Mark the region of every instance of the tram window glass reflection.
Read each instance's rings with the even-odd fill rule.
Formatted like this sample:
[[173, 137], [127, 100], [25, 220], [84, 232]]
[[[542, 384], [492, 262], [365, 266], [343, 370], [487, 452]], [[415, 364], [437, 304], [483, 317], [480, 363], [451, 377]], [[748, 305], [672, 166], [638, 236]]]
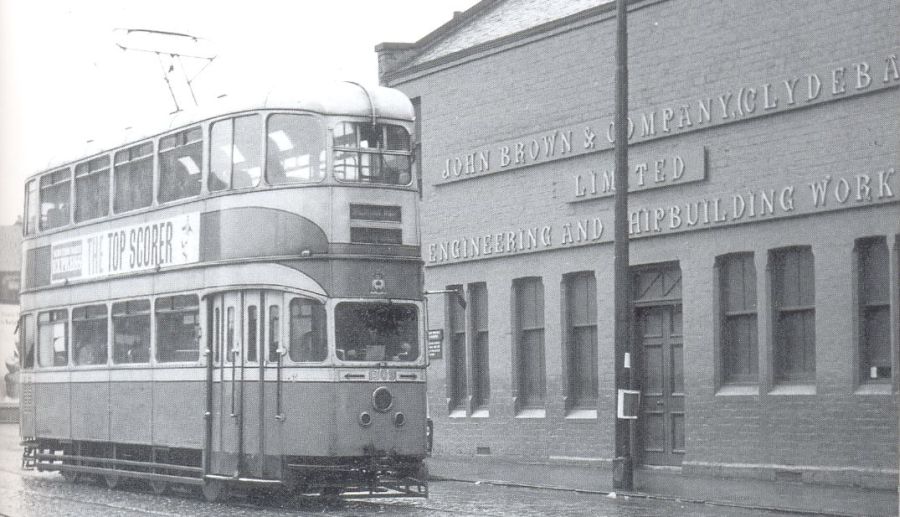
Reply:
[[234, 307], [227, 307], [226, 316], [226, 322], [227, 328], [226, 333], [226, 339], [225, 362], [232, 362], [234, 358], [235, 335], [234, 314]]
[[417, 308], [412, 304], [384, 303], [345, 302], [337, 305], [335, 312], [336, 352], [339, 359], [347, 361], [414, 361], [419, 357]]
[[66, 168], [44, 175], [40, 180], [40, 230], [46, 230], [69, 224], [71, 174], [70, 169]]
[[334, 154], [333, 167], [335, 176], [338, 180], [349, 182], [371, 183], [397, 185], [408, 185], [411, 180], [410, 134], [401, 126], [382, 124], [373, 125], [367, 122], [343, 122], [334, 127]]
[[280, 334], [280, 305], [269, 305], [269, 316], [268, 361], [272, 362], [276, 362], [279, 360]]
[[115, 190], [113, 210], [117, 213], [126, 212], [152, 205], [153, 183], [153, 145], [151, 141], [117, 152], [114, 157], [114, 180]]
[[210, 160], [209, 191], [217, 191], [232, 188], [244, 188], [258, 186], [261, 175], [261, 120], [258, 114], [219, 121], [213, 124], [210, 137]]
[[295, 298], [290, 302], [290, 335], [289, 358], [295, 362], [317, 362], [322, 361], [327, 357], [326, 317], [324, 305], [314, 300]]
[[251, 305], [247, 307], [247, 361], [252, 362], [257, 362], [258, 336], [258, 310], [256, 305]]
[[20, 341], [20, 355], [23, 369], [31, 369], [34, 367], [35, 341], [35, 336], [34, 317], [31, 315], [26, 315], [22, 317], [19, 337]]
[[324, 178], [326, 165], [325, 144], [325, 128], [319, 120], [309, 115], [276, 114], [269, 117], [267, 124], [266, 178], [269, 183], [274, 185], [281, 184], [318, 182]]
[[150, 355], [151, 326], [150, 317], [150, 300], [132, 300], [131, 301], [114, 303], [112, 307], [113, 339], [113, 360], [114, 364], [148, 363]]
[[162, 362], [196, 361], [199, 359], [198, 337], [199, 319], [199, 303], [197, 295], [178, 295], [174, 296], [157, 298], [156, 303], [156, 360]]
[[24, 233], [27, 235], [32, 235], [36, 233], [38, 227], [39, 211], [38, 184], [36, 180], [32, 180], [27, 183], [25, 197], [25, 222]]
[[161, 203], [198, 195], [201, 189], [202, 149], [202, 132], [200, 127], [195, 127], [174, 134], [162, 137], [159, 142], [159, 199]]
[[65, 309], [44, 312], [38, 314], [38, 365], [42, 367], [63, 366], [68, 365], [68, 315]]
[[73, 361], [74, 365], [89, 365], [106, 364], [108, 355], [107, 310], [105, 305], [84, 306], [72, 309]]
[[110, 182], [109, 177], [110, 160], [108, 156], [102, 156], [77, 165], [75, 169], [75, 222], [80, 222], [108, 215]]

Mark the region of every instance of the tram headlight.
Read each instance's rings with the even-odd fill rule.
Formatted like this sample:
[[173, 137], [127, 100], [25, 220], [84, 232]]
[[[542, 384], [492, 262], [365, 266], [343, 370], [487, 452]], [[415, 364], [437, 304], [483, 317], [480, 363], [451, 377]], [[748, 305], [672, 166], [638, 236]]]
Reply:
[[395, 413], [393, 418], [393, 422], [395, 426], [400, 427], [404, 425], [405, 421], [405, 416], [402, 412], [399, 412]]
[[365, 411], [360, 413], [358, 420], [359, 424], [363, 427], [367, 427], [372, 424], [372, 415]]
[[393, 401], [393, 397], [391, 393], [387, 388], [382, 386], [375, 390], [372, 395], [372, 404], [375, 410], [382, 413], [387, 411], [391, 408]]

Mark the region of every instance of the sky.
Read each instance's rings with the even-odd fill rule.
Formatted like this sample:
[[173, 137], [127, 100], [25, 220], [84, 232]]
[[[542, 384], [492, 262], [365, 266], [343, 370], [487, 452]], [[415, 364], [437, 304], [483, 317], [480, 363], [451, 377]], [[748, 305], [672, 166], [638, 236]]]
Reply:
[[92, 139], [129, 127], [141, 127], [168, 116], [174, 109], [157, 57], [153, 53], [124, 51], [115, 44], [121, 41], [122, 29], [148, 29], [189, 34], [204, 39], [217, 57], [202, 71], [203, 61], [183, 61], [190, 76], [200, 103], [258, 84], [271, 85], [278, 81], [296, 77], [318, 80], [348, 80], [377, 85], [377, 59], [373, 48], [380, 42], [414, 42], [451, 19], [455, 11], [465, 11], [478, 0], [263, 0], [243, 1], [221, 0], [82, 0], [75, 2], [60, 0], [0, 0], [0, 215], [0, 225], [13, 223], [21, 212], [24, 177], [44, 169], [53, 158]]

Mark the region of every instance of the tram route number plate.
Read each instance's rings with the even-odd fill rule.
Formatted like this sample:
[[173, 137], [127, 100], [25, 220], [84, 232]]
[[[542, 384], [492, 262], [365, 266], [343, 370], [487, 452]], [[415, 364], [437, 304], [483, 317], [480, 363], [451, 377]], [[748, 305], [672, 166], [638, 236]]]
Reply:
[[428, 331], [428, 338], [427, 342], [429, 359], [442, 359], [443, 329], [433, 329]]
[[397, 377], [397, 371], [389, 369], [370, 369], [368, 372], [368, 379], [371, 381], [395, 381]]

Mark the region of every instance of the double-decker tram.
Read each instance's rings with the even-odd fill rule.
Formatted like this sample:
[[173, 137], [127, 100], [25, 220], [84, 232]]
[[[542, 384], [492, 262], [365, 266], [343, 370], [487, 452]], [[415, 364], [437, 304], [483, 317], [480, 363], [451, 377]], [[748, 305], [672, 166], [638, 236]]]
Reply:
[[278, 485], [299, 494], [426, 496], [426, 362], [416, 179], [412, 170], [411, 134], [414, 120], [411, 102], [397, 90], [339, 82], [308, 95], [287, 89], [192, 115], [180, 114], [166, 130], [97, 146], [26, 180], [20, 332], [21, 382], [21, 428], [25, 467], [62, 472], [66, 478], [97, 477], [113, 488], [125, 479], [141, 479], [159, 493], [174, 483], [200, 486], [206, 499], [217, 500], [238, 486]]

